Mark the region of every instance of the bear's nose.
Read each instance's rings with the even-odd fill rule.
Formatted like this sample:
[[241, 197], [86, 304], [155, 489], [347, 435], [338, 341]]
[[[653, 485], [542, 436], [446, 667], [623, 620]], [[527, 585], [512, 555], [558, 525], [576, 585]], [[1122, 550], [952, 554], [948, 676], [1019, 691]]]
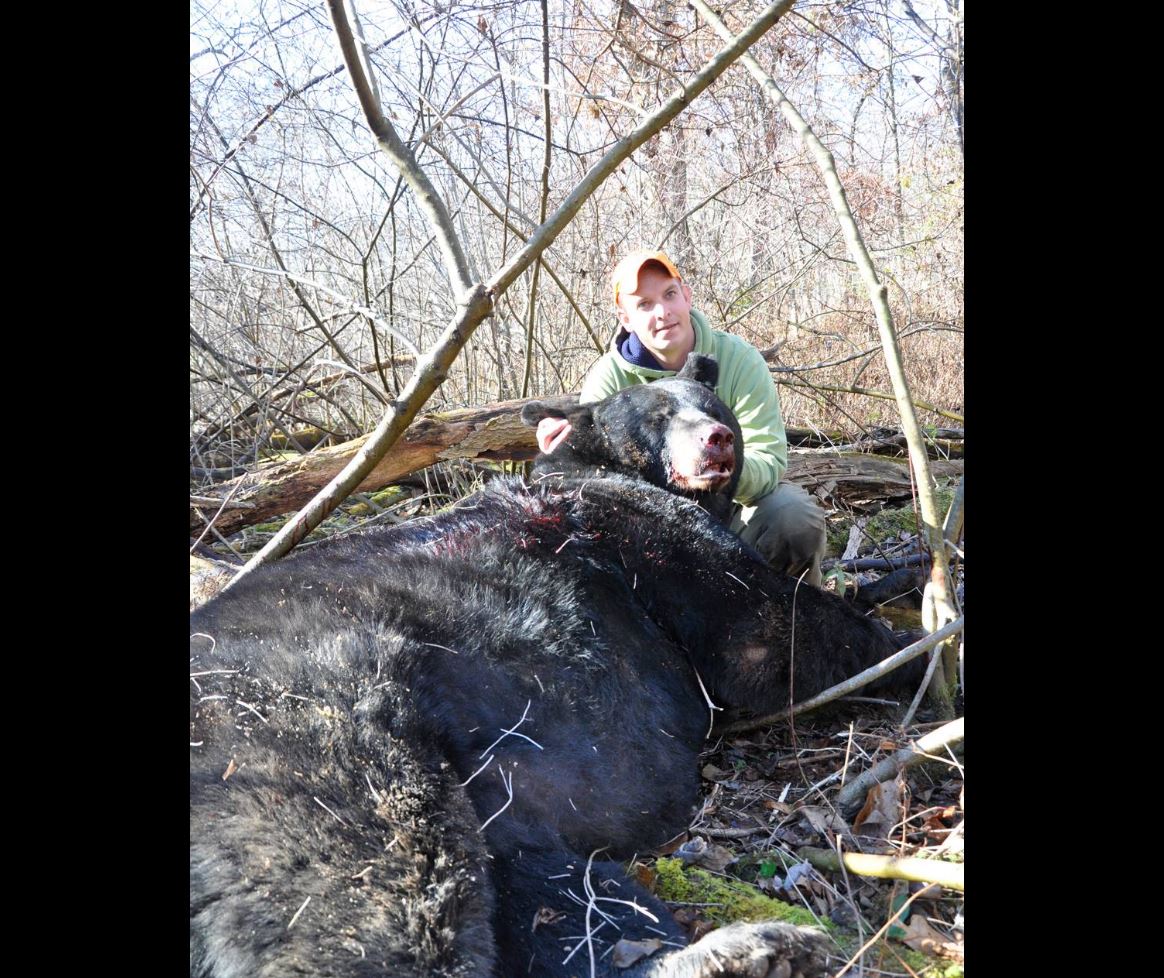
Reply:
[[715, 423], [709, 430], [704, 439], [704, 444], [707, 445], [721, 448], [730, 447], [734, 444], [734, 436], [731, 430], [723, 424]]

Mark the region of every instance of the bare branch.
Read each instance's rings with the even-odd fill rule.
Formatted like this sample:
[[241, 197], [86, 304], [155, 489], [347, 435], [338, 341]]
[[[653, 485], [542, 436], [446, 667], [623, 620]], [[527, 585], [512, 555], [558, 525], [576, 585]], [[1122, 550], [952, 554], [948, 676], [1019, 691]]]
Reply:
[[351, 0], [328, 0], [328, 7], [341, 50], [364, 114], [379, 146], [393, 163], [416, 196], [419, 205], [433, 226], [446, 269], [457, 296], [458, 305], [468, 307], [468, 294], [473, 288], [465, 255], [457, 239], [443, 201], [407, 146], [403, 143], [383, 111], [362, 38], [357, 39], [353, 34], [349, 19], [359, 25]]
[[929, 733], [891, 755], [846, 784], [837, 797], [837, 806], [850, 814], [864, 802], [868, 788], [895, 777], [903, 768], [934, 759], [934, 755], [948, 745], [962, 741], [964, 737], [964, 718], [958, 718]]

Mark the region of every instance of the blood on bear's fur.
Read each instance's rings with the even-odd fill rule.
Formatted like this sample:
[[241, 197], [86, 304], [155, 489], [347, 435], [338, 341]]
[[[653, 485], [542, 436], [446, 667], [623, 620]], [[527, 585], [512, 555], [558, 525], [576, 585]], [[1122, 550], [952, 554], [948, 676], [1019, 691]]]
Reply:
[[[590, 973], [628, 978], [826, 973], [826, 942], [816, 931], [775, 923], [731, 925], [691, 945], [662, 902], [626, 875], [621, 861], [659, 845], [686, 827], [699, 794], [697, 760], [710, 720], [701, 684], [717, 704], [769, 712], [845, 678], [896, 651], [888, 633], [836, 598], [776, 573], [698, 505], [716, 512], [738, 479], [742, 446], [736, 421], [713, 393], [715, 361], [693, 355], [682, 374], [568, 412], [573, 428], [567, 443], [535, 464], [535, 485], [500, 478], [444, 515], [323, 543], [255, 573], [196, 612], [191, 618], [191, 974], [202, 976], [365, 975], [408, 976], [566, 976]], [[662, 949], [627, 969], [616, 969], [608, 950], [616, 940], [657, 938]]]

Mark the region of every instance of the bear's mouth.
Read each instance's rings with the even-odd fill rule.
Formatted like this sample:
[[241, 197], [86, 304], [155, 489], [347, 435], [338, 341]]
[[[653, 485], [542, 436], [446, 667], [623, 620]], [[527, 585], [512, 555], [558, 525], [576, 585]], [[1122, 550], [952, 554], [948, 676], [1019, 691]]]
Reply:
[[684, 489], [702, 491], [714, 491], [724, 486], [730, 482], [734, 469], [734, 457], [730, 457], [715, 461], [706, 461], [700, 471], [690, 475], [674, 472], [674, 482]]

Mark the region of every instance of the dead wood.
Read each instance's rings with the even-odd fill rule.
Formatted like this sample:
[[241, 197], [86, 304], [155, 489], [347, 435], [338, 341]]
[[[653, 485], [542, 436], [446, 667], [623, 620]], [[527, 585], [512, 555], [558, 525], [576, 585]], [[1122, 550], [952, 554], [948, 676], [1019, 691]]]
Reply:
[[[908, 446], [904, 434], [893, 428], [875, 428], [850, 443], [846, 440], [851, 436], [841, 431], [786, 427], [786, 434], [789, 446], [796, 448], [822, 448], [837, 452], [858, 452], [864, 454], [882, 454], [894, 456], [904, 453]], [[964, 428], [938, 428], [927, 432], [926, 445], [930, 457], [935, 459], [964, 458]]]
[[[802, 486], [822, 499], [834, 505], [842, 502], [854, 509], [868, 509], [875, 504], [908, 500], [912, 497], [908, 460], [858, 454], [798, 453], [792, 450], [785, 478]], [[963, 474], [963, 460], [934, 460], [929, 465], [929, 472], [938, 479]]]
[[[537, 450], [533, 430], [520, 421], [520, 411], [526, 400], [511, 400], [478, 407], [436, 412], [422, 416], [409, 427], [399, 441], [357, 487], [358, 492], [372, 492], [440, 461], [460, 460], [470, 462], [525, 461], [533, 458]], [[318, 449], [296, 459], [269, 464], [253, 472], [219, 484], [191, 501], [190, 533], [198, 537], [223, 500], [234, 490], [230, 505], [215, 520], [215, 529], [224, 536], [301, 508], [346, 465], [366, 441], [366, 436], [329, 448]], [[833, 504], [843, 502], [852, 509], [910, 498], [910, 479], [907, 461], [857, 454], [804, 453], [792, 449], [786, 478]], [[938, 477], [963, 473], [962, 461], [932, 462], [932, 470]], [[541, 399], [562, 409], [576, 403], [576, 394]]]
[[[908, 451], [907, 438], [902, 432], [889, 434], [874, 434], [862, 438], [850, 445], [836, 445], [838, 451], [858, 451], [879, 454], [894, 455]], [[928, 456], [932, 459], [964, 457], [964, 437], [960, 433], [956, 437], [926, 436], [925, 445]], [[955, 431], [958, 429], [940, 429], [944, 431]]]
[[797, 850], [797, 855], [813, 864], [817, 869], [839, 872], [842, 859], [847, 870], [862, 876], [882, 878], [894, 878], [920, 882], [931, 882], [964, 892], [964, 864], [914, 857], [900, 857], [861, 853], [845, 852], [840, 858], [835, 851], [811, 847], [803, 847]]

